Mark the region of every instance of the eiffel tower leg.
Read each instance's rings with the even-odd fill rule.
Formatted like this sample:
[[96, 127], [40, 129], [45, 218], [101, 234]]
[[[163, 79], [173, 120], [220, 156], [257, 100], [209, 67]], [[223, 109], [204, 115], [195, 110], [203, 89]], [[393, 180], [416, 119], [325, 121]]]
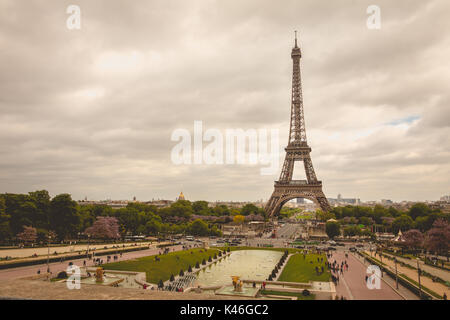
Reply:
[[268, 217], [272, 217], [276, 215], [277, 213], [277, 204], [279, 200], [279, 197], [274, 195], [276, 193], [274, 192], [269, 200], [266, 205], [265, 210], [266, 213]]
[[329, 205], [328, 201], [322, 191], [322, 194], [316, 197], [317, 201], [318, 202], [320, 206], [322, 211], [327, 212], [331, 210], [331, 206]]

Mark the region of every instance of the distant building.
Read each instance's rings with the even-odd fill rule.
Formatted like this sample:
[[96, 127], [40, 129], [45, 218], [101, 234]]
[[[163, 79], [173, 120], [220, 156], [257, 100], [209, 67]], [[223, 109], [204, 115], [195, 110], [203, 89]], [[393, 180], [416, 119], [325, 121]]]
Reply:
[[360, 205], [361, 203], [360, 199], [356, 198], [342, 198], [342, 195], [338, 193], [337, 198], [328, 198], [328, 200], [331, 206], [336, 206], [355, 205]]
[[145, 204], [157, 206], [155, 207], [160, 208], [168, 207], [175, 201], [169, 200], [154, 200], [146, 202], [145, 203]]
[[184, 195], [182, 191], [177, 199], [178, 200], [186, 200]]

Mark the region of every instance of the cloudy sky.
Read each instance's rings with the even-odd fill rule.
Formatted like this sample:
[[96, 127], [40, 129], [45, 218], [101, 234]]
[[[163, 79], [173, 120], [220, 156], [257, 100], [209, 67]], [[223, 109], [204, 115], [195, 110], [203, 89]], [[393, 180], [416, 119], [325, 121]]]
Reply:
[[[194, 120], [202, 120], [204, 129], [280, 129], [280, 151], [287, 144], [291, 87], [293, 31], [298, 30], [303, 55], [301, 64], [307, 136], [316, 173], [328, 197], [358, 197], [364, 200], [434, 200], [450, 192], [450, 19], [450, 2], [446, 0], [350, 1], [285, 0], [281, 1], [242, 0], [135, 0], [131, 1], [93, 0], [0, 0], [0, 192], [24, 193], [38, 189], [47, 189], [52, 194], [71, 193], [75, 199], [131, 199], [148, 200], [160, 198], [174, 199], [182, 190], [190, 200], [267, 200], [279, 175], [260, 175], [261, 165], [174, 165], [171, 160], [171, 150], [177, 144], [170, 139], [174, 129], [183, 128], [193, 132]], [[81, 30], [68, 30], [66, 8], [73, 3], [81, 8]], [[367, 6], [377, 4], [381, 10], [381, 29], [367, 29]]]

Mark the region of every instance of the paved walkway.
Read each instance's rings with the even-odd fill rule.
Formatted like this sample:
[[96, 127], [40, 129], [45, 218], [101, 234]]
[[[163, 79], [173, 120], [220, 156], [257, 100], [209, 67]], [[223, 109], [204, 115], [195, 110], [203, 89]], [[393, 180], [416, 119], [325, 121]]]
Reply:
[[[10, 280], [24, 277], [34, 275], [36, 275], [39, 269], [42, 273], [46, 272], [47, 268], [46, 262], [45, 264], [36, 265], [0, 270], [0, 280]], [[79, 267], [83, 266], [83, 261], [86, 260], [87, 266], [94, 266], [92, 260], [87, 260], [84, 258], [79, 259], [67, 260], [62, 262], [49, 263], [50, 269], [53, 274], [56, 274], [61, 271], [65, 271], [68, 267], [68, 263], [71, 262]], [[164, 250], [154, 247], [146, 250], [135, 251], [124, 253], [122, 257], [117, 261], [122, 261], [147, 256], [158, 254]], [[178, 251], [182, 249], [181, 245], [169, 247], [171, 251], [173, 250]], [[99, 258], [106, 260], [106, 256], [102, 256]]]
[[[424, 264], [422, 260], [419, 263], [421, 269], [426, 272], [442, 279], [445, 281], [449, 281], [450, 283], [450, 272], [443, 269], [438, 268], [428, 265]], [[417, 261], [400, 257], [397, 257], [388, 253], [384, 252], [382, 253], [393, 258], [396, 257], [398, 261], [404, 262], [405, 263], [417, 269]]]
[[374, 289], [370, 290], [367, 286], [365, 281], [366, 271], [366, 267], [356, 258], [350, 253], [346, 259], [344, 251], [336, 251], [329, 260], [331, 264], [335, 259], [339, 266], [341, 262], [346, 260], [349, 267], [348, 271], [344, 271], [343, 274], [339, 273], [339, 282], [336, 287], [336, 292], [339, 297], [343, 296], [348, 300], [403, 300], [404, 298], [400, 295], [391, 287], [382, 280], [380, 289]]
[[[117, 243], [95, 244], [88, 244], [60, 246], [50, 246], [50, 254], [52, 255], [55, 251], [59, 254], [65, 253], [72, 254], [78, 251], [86, 251], [88, 246], [90, 250], [102, 250], [105, 246], [108, 249], [118, 246], [122, 248], [123, 244], [126, 247], [133, 247], [136, 243], [139, 245], [149, 245], [153, 243], [149, 242], [129, 242], [127, 243]], [[6, 249], [0, 250], [0, 257], [4, 258], [7, 256], [14, 258], [21, 258], [32, 257], [35, 253], [42, 258], [47, 256], [48, 252], [48, 247], [40, 247], [38, 248]]]
[[[383, 274], [382, 280], [393, 288], [407, 300], [420, 300], [420, 298], [410, 290], [402, 285], [400, 282], [398, 285], [398, 290], [396, 287], [396, 282], [395, 278], [393, 278], [387, 275]], [[362, 257], [355, 253], [356, 254], [351, 254], [358, 260], [366, 267], [367, 267], [372, 264], [366, 260]]]
[[[434, 282], [429, 278], [421, 275], [421, 284], [426, 287], [433, 291], [442, 296], [445, 292], [448, 298], [450, 295], [450, 288], [438, 282]], [[397, 270], [399, 274], [404, 274], [411, 279], [418, 282], [418, 274], [417, 269], [412, 269], [405, 267], [403, 267], [399, 264], [397, 264]], [[391, 270], [395, 270], [395, 265], [394, 261], [384, 258], [382, 262], [389, 266]], [[377, 259], [381, 261], [381, 259], [377, 254]], [[370, 255], [370, 252], [366, 252], [366, 253]], [[422, 269], [422, 264], [421, 267]]]

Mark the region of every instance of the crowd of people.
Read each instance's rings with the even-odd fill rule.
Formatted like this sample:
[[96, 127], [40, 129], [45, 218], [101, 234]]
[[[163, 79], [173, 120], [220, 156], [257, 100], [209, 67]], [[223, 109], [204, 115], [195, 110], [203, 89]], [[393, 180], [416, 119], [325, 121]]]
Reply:
[[343, 275], [344, 272], [349, 270], [349, 267], [347, 261], [348, 256], [347, 252], [345, 255], [345, 259], [339, 263], [336, 258], [333, 257], [333, 253], [329, 252], [327, 255], [328, 262], [327, 263], [328, 268], [331, 272], [331, 278], [333, 282], [335, 285], [339, 284], [339, 275]]

